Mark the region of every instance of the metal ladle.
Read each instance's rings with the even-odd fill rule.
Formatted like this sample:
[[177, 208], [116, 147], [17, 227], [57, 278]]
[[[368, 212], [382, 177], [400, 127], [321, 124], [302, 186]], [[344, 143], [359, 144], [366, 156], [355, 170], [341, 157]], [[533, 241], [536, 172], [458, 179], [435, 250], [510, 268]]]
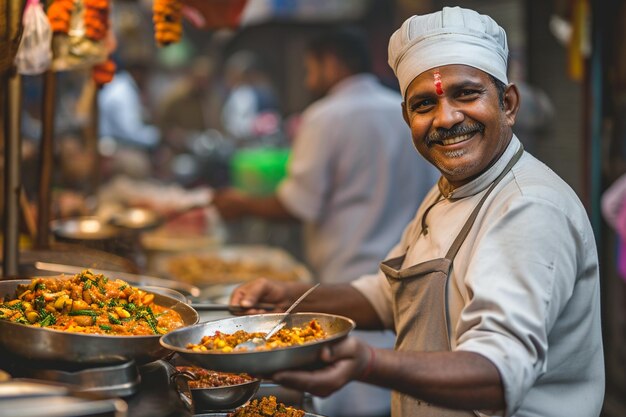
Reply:
[[285, 312], [283, 316], [273, 328], [262, 337], [255, 337], [246, 341], [235, 346], [234, 350], [253, 350], [258, 347], [264, 345], [270, 338], [273, 335], [284, 326], [284, 323], [290, 312], [306, 297], [320, 285], [320, 282], [309, 289], [296, 300]]

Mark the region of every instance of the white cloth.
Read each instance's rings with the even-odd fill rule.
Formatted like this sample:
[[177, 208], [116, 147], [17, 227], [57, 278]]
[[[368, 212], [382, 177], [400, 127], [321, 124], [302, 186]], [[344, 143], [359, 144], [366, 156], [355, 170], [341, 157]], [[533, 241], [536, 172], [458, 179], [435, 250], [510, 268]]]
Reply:
[[277, 196], [290, 212], [305, 223], [305, 248], [307, 260], [320, 282], [347, 282], [364, 274], [375, 272], [381, 259], [396, 242], [422, 200], [439, 175], [437, 171], [414, 151], [408, 127], [402, 118], [399, 95], [381, 85], [373, 75], [361, 74], [349, 78], [336, 85], [330, 94], [310, 106], [303, 114], [301, 127], [295, 140], [288, 168], [288, 177], [279, 184]]
[[440, 11], [425, 15], [409, 17], [391, 37], [388, 48], [388, 62], [398, 79], [403, 97], [410, 82], [421, 73], [433, 68], [453, 64], [462, 64], [480, 69], [507, 84], [507, 69], [508, 49], [505, 31], [490, 17], [471, 10], [458, 7], [445, 7]]
[[[499, 371], [503, 382], [506, 404], [505, 416], [586, 417], [600, 415], [604, 391], [604, 370], [601, 334], [598, 261], [594, 237], [585, 209], [571, 188], [546, 166], [526, 152], [488, 198], [466, 240], [456, 256], [449, 281], [448, 295], [452, 328], [452, 350], [473, 351], [491, 360]], [[422, 214], [439, 195], [437, 187], [433, 188], [418, 211], [414, 220], [407, 228], [400, 243], [391, 252], [389, 258], [402, 254], [409, 247], [405, 266], [444, 256], [471, 212], [485, 191], [521, 145], [515, 136], [502, 157], [480, 177], [454, 191], [452, 198], [441, 199], [427, 214], [428, 234], [420, 234]], [[368, 298], [386, 325], [393, 327], [390, 287], [382, 274], [362, 277], [351, 284]]]
[[[289, 211], [305, 223], [305, 249], [308, 262], [317, 278], [326, 283], [347, 282], [364, 274], [375, 272], [380, 261], [397, 240], [431, 186], [435, 183], [439, 172], [414, 151], [409, 129], [401, 116], [401, 96], [382, 86], [373, 75], [359, 74], [344, 80], [335, 86], [329, 94], [312, 105], [304, 112], [301, 127], [295, 141], [286, 179], [278, 186], [277, 196]], [[349, 384], [339, 392], [325, 399], [315, 399], [316, 408], [320, 414], [336, 417], [376, 416], [388, 414], [390, 406], [390, 391], [355, 382]], [[357, 332], [360, 338], [373, 345], [386, 348], [393, 348], [394, 337], [391, 332]]]
[[104, 86], [98, 96], [99, 118], [99, 137], [111, 137], [125, 144], [131, 144], [143, 148], [151, 148], [157, 145], [160, 139], [160, 132], [155, 126], [144, 123], [143, 114], [143, 108], [140, 97], [140, 92], [137, 85], [130, 74], [125, 71], [121, 71], [116, 74], [112, 81]]

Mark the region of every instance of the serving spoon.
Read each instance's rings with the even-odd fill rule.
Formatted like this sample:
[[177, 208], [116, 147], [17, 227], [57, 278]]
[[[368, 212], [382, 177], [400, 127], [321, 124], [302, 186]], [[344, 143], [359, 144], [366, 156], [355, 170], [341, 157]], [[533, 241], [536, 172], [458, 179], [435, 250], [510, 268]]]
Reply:
[[269, 339], [273, 335], [284, 326], [285, 321], [291, 311], [306, 297], [314, 290], [320, 285], [320, 282], [309, 289], [303, 294], [287, 309], [282, 317], [273, 328], [262, 337], [255, 337], [239, 344], [235, 346], [234, 350], [253, 350], [257, 347], [264, 345]]

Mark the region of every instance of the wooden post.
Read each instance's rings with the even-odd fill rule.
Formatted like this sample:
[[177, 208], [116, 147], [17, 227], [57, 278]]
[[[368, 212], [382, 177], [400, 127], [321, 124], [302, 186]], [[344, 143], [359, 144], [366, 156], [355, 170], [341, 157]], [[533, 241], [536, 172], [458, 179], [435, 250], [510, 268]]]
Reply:
[[49, 225], [51, 217], [51, 205], [52, 201], [51, 192], [53, 169], [54, 165], [53, 156], [54, 112], [56, 84], [56, 75], [54, 71], [49, 70], [44, 73], [44, 86], [42, 104], [42, 128], [40, 148], [39, 181], [37, 229], [37, 235], [35, 246], [38, 249], [45, 249], [49, 248]]
[[[22, 191], [20, 170], [21, 154], [21, 136], [20, 132], [21, 110], [21, 76], [15, 72], [7, 78], [6, 88], [5, 131], [5, 164], [4, 187], [5, 193], [3, 259], [3, 277], [13, 277], [18, 275], [19, 253], [19, 221], [20, 195]], [[8, 20], [11, 21], [11, 15]]]

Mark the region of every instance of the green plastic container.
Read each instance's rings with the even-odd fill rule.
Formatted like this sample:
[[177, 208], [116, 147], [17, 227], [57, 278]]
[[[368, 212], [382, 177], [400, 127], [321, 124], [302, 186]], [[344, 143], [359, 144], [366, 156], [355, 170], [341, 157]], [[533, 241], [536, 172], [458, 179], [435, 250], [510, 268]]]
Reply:
[[287, 164], [290, 153], [289, 148], [255, 148], [253, 149], [245, 149], [237, 151], [233, 156], [231, 160], [230, 167], [232, 183], [237, 189], [256, 196], [266, 196], [272, 194], [281, 180], [285, 177], [287, 169]]

